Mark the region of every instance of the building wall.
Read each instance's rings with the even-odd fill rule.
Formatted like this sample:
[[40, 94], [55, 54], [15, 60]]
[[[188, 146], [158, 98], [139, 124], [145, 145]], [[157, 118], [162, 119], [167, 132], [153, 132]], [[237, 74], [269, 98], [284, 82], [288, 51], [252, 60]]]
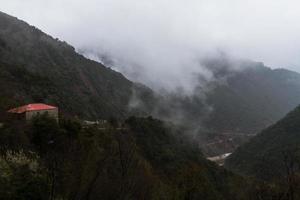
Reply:
[[7, 115], [7, 119], [15, 121], [16, 120], [21, 121], [25, 121], [26, 117], [26, 114], [24, 113], [8, 113]]
[[48, 113], [49, 116], [56, 119], [57, 121], [58, 119], [58, 109], [56, 108], [57, 109], [46, 110], [42, 110], [32, 111], [26, 112], [26, 120], [31, 120], [34, 116], [38, 115], [42, 115], [43, 114]]

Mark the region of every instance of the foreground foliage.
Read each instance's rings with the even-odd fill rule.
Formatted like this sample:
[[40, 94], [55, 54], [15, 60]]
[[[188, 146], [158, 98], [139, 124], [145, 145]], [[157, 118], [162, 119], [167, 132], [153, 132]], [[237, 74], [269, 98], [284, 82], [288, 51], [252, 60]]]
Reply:
[[7, 199], [149, 199], [209, 199], [213, 200], [251, 199], [252, 195], [250, 191], [251, 185], [242, 178], [227, 171], [204, 159], [195, 144], [183, 135], [179, 129], [152, 118], [140, 118], [132, 117], [128, 119], [121, 125], [114, 123], [100, 125], [83, 126], [80, 121], [66, 119], [60, 120], [60, 124], [46, 115], [42, 115], [33, 119], [28, 125], [18, 121], [9, 121], [0, 129], [1, 153], [0, 199]]
[[227, 168], [237, 173], [247, 176], [251, 176], [260, 179], [260, 180], [271, 181], [283, 188], [286, 196], [290, 196], [289, 199], [300, 199], [300, 123], [300, 107], [298, 107], [288, 114], [281, 120], [263, 131], [246, 144], [237, 149], [227, 160], [225, 164]]

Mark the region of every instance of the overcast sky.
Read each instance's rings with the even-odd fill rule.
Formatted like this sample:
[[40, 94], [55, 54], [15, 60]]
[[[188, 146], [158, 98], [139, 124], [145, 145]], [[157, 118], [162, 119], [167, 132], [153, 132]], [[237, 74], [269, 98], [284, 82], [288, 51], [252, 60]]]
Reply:
[[26, 21], [31, 24], [52, 35], [68, 42], [78, 49], [87, 49], [113, 56], [120, 62], [120, 71], [129, 71], [128, 76], [139, 76], [140, 72], [144, 74], [141, 78], [150, 80], [154, 83], [169, 85], [180, 84], [189, 85], [194, 73], [199, 72], [210, 75], [197, 65], [199, 57], [218, 51], [223, 51], [234, 57], [246, 58], [263, 62], [270, 67], [282, 67], [300, 71], [300, 1], [294, 0], [0, 0], [0, 10]]

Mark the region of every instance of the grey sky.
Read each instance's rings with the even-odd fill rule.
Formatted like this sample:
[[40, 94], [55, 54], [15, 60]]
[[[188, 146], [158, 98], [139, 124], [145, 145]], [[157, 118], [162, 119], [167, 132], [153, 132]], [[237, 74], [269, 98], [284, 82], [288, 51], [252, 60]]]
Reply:
[[182, 85], [188, 89], [195, 73], [202, 72], [209, 78], [211, 74], [198, 66], [198, 59], [202, 56], [221, 50], [234, 57], [246, 58], [263, 62], [270, 67], [282, 67], [300, 71], [300, 2], [295, 0], [187, 0], [43, 0], [0, 0], [0, 10], [24, 20], [50, 34], [72, 44], [78, 49], [88, 49], [114, 56], [120, 65], [120, 71], [129, 71], [127, 76], [138, 76], [142, 79], [151, 80], [153, 85]]

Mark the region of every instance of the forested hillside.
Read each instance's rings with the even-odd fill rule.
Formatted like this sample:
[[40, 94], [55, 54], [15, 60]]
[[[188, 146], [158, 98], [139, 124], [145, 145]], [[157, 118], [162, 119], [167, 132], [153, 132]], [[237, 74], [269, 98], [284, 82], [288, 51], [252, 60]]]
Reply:
[[0, 12], [0, 99], [1, 109], [7, 109], [11, 106], [34, 102], [43, 102], [58, 105], [63, 113], [87, 119], [109, 118], [110, 116], [123, 117], [128, 113], [128, 106], [134, 85], [121, 74], [106, 67], [101, 64], [85, 58], [75, 52], [74, 48], [66, 43], [53, 38], [34, 27], [24, 22]]
[[265, 180], [283, 179], [294, 174], [299, 176], [300, 152], [300, 106], [295, 109], [275, 124], [264, 130], [250, 141], [246, 144], [238, 148], [226, 161], [226, 167], [231, 170], [240, 174], [256, 177]]
[[209, 126], [218, 130], [245, 132], [248, 133], [256, 133], [261, 130], [274, 123], [285, 115], [299, 104], [300, 100], [300, 74], [284, 69], [271, 69], [260, 63], [250, 62], [243, 64], [244, 69], [233, 73], [227, 78], [226, 84], [217, 86], [208, 96], [208, 100], [213, 108], [212, 115], [208, 122]]
[[254, 189], [247, 181], [205, 160], [195, 144], [185, 137], [180, 130], [170, 124], [165, 124], [161, 121], [151, 118], [140, 118], [130, 117], [122, 126], [116, 121], [112, 120], [107, 124], [100, 126], [82, 126], [80, 121], [65, 119], [61, 119], [59, 125], [55, 120], [50, 118], [46, 114], [33, 119], [31, 123], [24, 124], [19, 121], [9, 121], [0, 129], [1, 153], [0, 165], [1, 169], [0, 176], [0, 199], [7, 199], [131, 199], [191, 199], [232, 200], [251, 199], [250, 190]]

